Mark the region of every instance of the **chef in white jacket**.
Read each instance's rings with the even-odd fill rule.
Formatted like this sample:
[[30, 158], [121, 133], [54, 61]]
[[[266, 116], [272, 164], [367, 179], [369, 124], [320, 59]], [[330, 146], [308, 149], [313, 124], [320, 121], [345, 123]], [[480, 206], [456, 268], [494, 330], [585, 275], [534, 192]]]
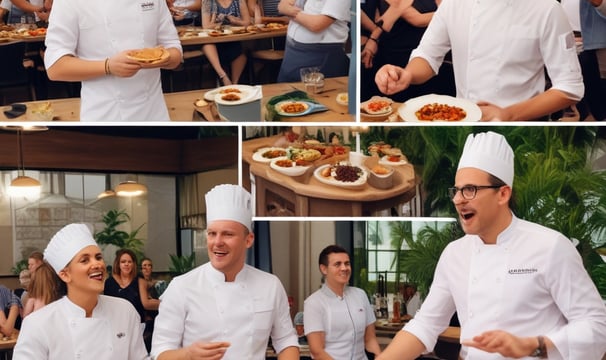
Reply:
[[[134, 121], [170, 121], [161, 86], [161, 68], [170, 69], [176, 68], [182, 61], [182, 48], [165, 0], [120, 1], [116, 0], [93, 1], [79, 0], [55, 0], [50, 17], [46, 40], [47, 47], [44, 58], [48, 76], [51, 80], [82, 81], [80, 121], [107, 121], [111, 122]], [[161, 46], [169, 51], [170, 56], [157, 64], [144, 66], [126, 57], [126, 53], [130, 50]]]
[[207, 220], [207, 238], [209, 262], [183, 275], [173, 279], [162, 296], [158, 316], [155, 321], [151, 353], [154, 359], [162, 360], [177, 359], [227, 359], [236, 360], [251, 359], [260, 360], [265, 359], [269, 336], [279, 360], [290, 360], [299, 359], [298, 339], [290, 318], [287, 296], [282, 285], [277, 277], [245, 264], [247, 249], [253, 245], [254, 237], [252, 226], [252, 203], [250, 193], [238, 185], [218, 185], [206, 194]]
[[456, 310], [461, 326], [461, 360], [521, 359], [545, 358], [563, 360], [577, 359], [600, 360], [606, 350], [606, 308], [595, 286], [584, 268], [580, 255], [570, 240], [554, 230], [517, 218], [509, 207], [514, 176], [514, 153], [504, 137], [493, 132], [468, 136], [457, 170], [454, 187], [449, 189], [465, 236], [449, 244], [440, 257], [430, 291], [416, 316], [399, 332], [391, 343], [377, 359], [414, 359], [423, 352], [433, 349], [439, 334], [446, 328], [452, 315]]
[[13, 356], [13, 360], [70, 360], [75, 359], [114, 360], [130, 360], [147, 359], [148, 355], [143, 340], [139, 315], [130, 303], [122, 299], [102, 295], [106, 270], [100, 249], [93, 238], [86, 224], [70, 224], [60, 230], [50, 241], [44, 253], [45, 260], [50, 264], [67, 287], [67, 295], [61, 299], [47, 305], [24, 319]]

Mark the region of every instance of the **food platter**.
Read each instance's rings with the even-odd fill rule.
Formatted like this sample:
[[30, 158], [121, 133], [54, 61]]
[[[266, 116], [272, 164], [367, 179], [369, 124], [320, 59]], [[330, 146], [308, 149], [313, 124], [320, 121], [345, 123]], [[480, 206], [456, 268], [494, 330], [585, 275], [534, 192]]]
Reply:
[[208, 101], [215, 101], [218, 94], [224, 93], [230, 89], [239, 91], [242, 94], [247, 94], [252, 93], [255, 88], [249, 85], [241, 85], [235, 84], [237, 85], [228, 85], [224, 86], [211, 90], [207, 91], [204, 95], [204, 99]]
[[326, 164], [317, 168], [314, 172], [314, 177], [322, 183], [343, 188], [352, 189], [358, 189], [362, 187], [366, 184], [368, 177], [368, 171], [361, 167], [357, 167], [360, 171], [360, 175], [356, 181], [351, 182], [347, 182], [338, 180], [332, 175], [327, 177], [322, 175], [323, 171], [328, 168], [334, 166], [330, 164]]
[[300, 116], [305, 115], [311, 112], [313, 108], [314, 104], [306, 101], [296, 100], [285, 100], [275, 104], [275, 109], [278, 114], [282, 116]]
[[390, 98], [378, 96], [374, 96], [367, 101], [360, 103], [360, 116], [368, 120], [379, 121], [385, 120], [393, 111], [393, 102]]
[[[259, 149], [253, 153], [252, 160], [259, 162], [268, 163], [277, 158], [286, 158], [287, 153], [286, 149], [278, 147], [265, 147]], [[275, 153], [270, 155], [270, 152], [275, 152]]]
[[[459, 107], [466, 111], [467, 115], [464, 119], [460, 120], [462, 122], [475, 122], [481, 120], [482, 113], [478, 105], [468, 100], [444, 95], [430, 94], [408, 100], [399, 108], [398, 112], [400, 116], [404, 121], [415, 122], [421, 122], [425, 120], [419, 120], [415, 113], [422, 107], [426, 105], [436, 103]], [[433, 120], [437, 122], [441, 120]]]
[[408, 163], [407, 159], [403, 156], [401, 156], [399, 161], [394, 161], [390, 160], [390, 157], [392, 156], [386, 155], [382, 157], [381, 157], [379, 161], [379, 164], [388, 165], [392, 165], [396, 166], [400, 165], [404, 165], [408, 164]]
[[[284, 157], [279, 157], [271, 160], [270, 165], [271, 168], [283, 174], [290, 176], [299, 176], [304, 174], [311, 166], [303, 166], [297, 165], [296, 161], [294, 161]], [[285, 167], [280, 165], [284, 163], [290, 163], [290, 166]]]

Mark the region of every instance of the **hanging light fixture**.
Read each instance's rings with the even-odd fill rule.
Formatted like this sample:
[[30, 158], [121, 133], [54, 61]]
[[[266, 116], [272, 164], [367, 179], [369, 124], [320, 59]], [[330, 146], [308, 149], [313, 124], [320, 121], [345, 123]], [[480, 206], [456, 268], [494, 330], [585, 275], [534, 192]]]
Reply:
[[135, 180], [130, 180], [119, 183], [114, 190], [117, 196], [128, 197], [132, 197], [141, 196], [147, 193], [147, 187]]
[[17, 172], [18, 176], [12, 180], [7, 192], [11, 196], [17, 196], [30, 197], [40, 195], [41, 185], [39, 181], [25, 175], [23, 156], [22, 135], [22, 129], [17, 129], [18, 157], [18, 167]]
[[111, 175], [107, 174], [106, 174], [105, 181], [105, 191], [101, 192], [98, 196], [97, 194], [97, 199], [100, 199], [117, 196], [115, 191], [111, 189]]

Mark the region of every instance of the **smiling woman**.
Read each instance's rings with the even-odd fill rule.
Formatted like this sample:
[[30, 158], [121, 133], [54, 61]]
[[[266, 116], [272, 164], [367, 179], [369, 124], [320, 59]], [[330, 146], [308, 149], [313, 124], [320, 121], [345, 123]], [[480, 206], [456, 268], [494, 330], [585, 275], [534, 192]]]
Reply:
[[60, 230], [51, 240], [45, 251], [45, 258], [67, 286], [67, 296], [31, 314], [24, 320], [14, 352], [13, 358], [17, 360], [32, 359], [52, 360], [57, 359], [71, 359], [67, 354], [72, 354], [73, 359], [82, 357], [124, 359], [145, 359], [147, 355], [140, 332], [139, 318], [132, 306], [120, 299], [99, 295], [103, 289], [103, 281], [105, 274], [105, 266], [100, 249], [95, 242], [89, 229], [85, 224], [70, 224]]

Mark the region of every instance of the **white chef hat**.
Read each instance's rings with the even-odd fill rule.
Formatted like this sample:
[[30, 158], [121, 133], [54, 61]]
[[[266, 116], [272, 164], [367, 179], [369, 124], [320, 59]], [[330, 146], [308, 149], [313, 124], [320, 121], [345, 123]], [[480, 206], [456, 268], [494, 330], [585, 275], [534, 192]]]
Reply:
[[466, 168], [470, 167], [482, 170], [498, 178], [511, 187], [513, 186], [514, 172], [514, 154], [512, 149], [503, 135], [488, 131], [484, 133], [472, 134], [468, 136], [458, 165], [458, 169]]
[[44, 252], [44, 258], [58, 274], [67, 265], [77, 253], [87, 246], [93, 245], [97, 246], [89, 228], [86, 224], [74, 223], [64, 227], [53, 236], [46, 248]]
[[249, 231], [252, 231], [252, 216], [253, 212], [252, 207], [251, 194], [239, 185], [223, 184], [216, 186], [205, 195], [206, 205], [206, 211], [207, 225], [216, 220], [230, 220], [238, 222], [247, 227]]

